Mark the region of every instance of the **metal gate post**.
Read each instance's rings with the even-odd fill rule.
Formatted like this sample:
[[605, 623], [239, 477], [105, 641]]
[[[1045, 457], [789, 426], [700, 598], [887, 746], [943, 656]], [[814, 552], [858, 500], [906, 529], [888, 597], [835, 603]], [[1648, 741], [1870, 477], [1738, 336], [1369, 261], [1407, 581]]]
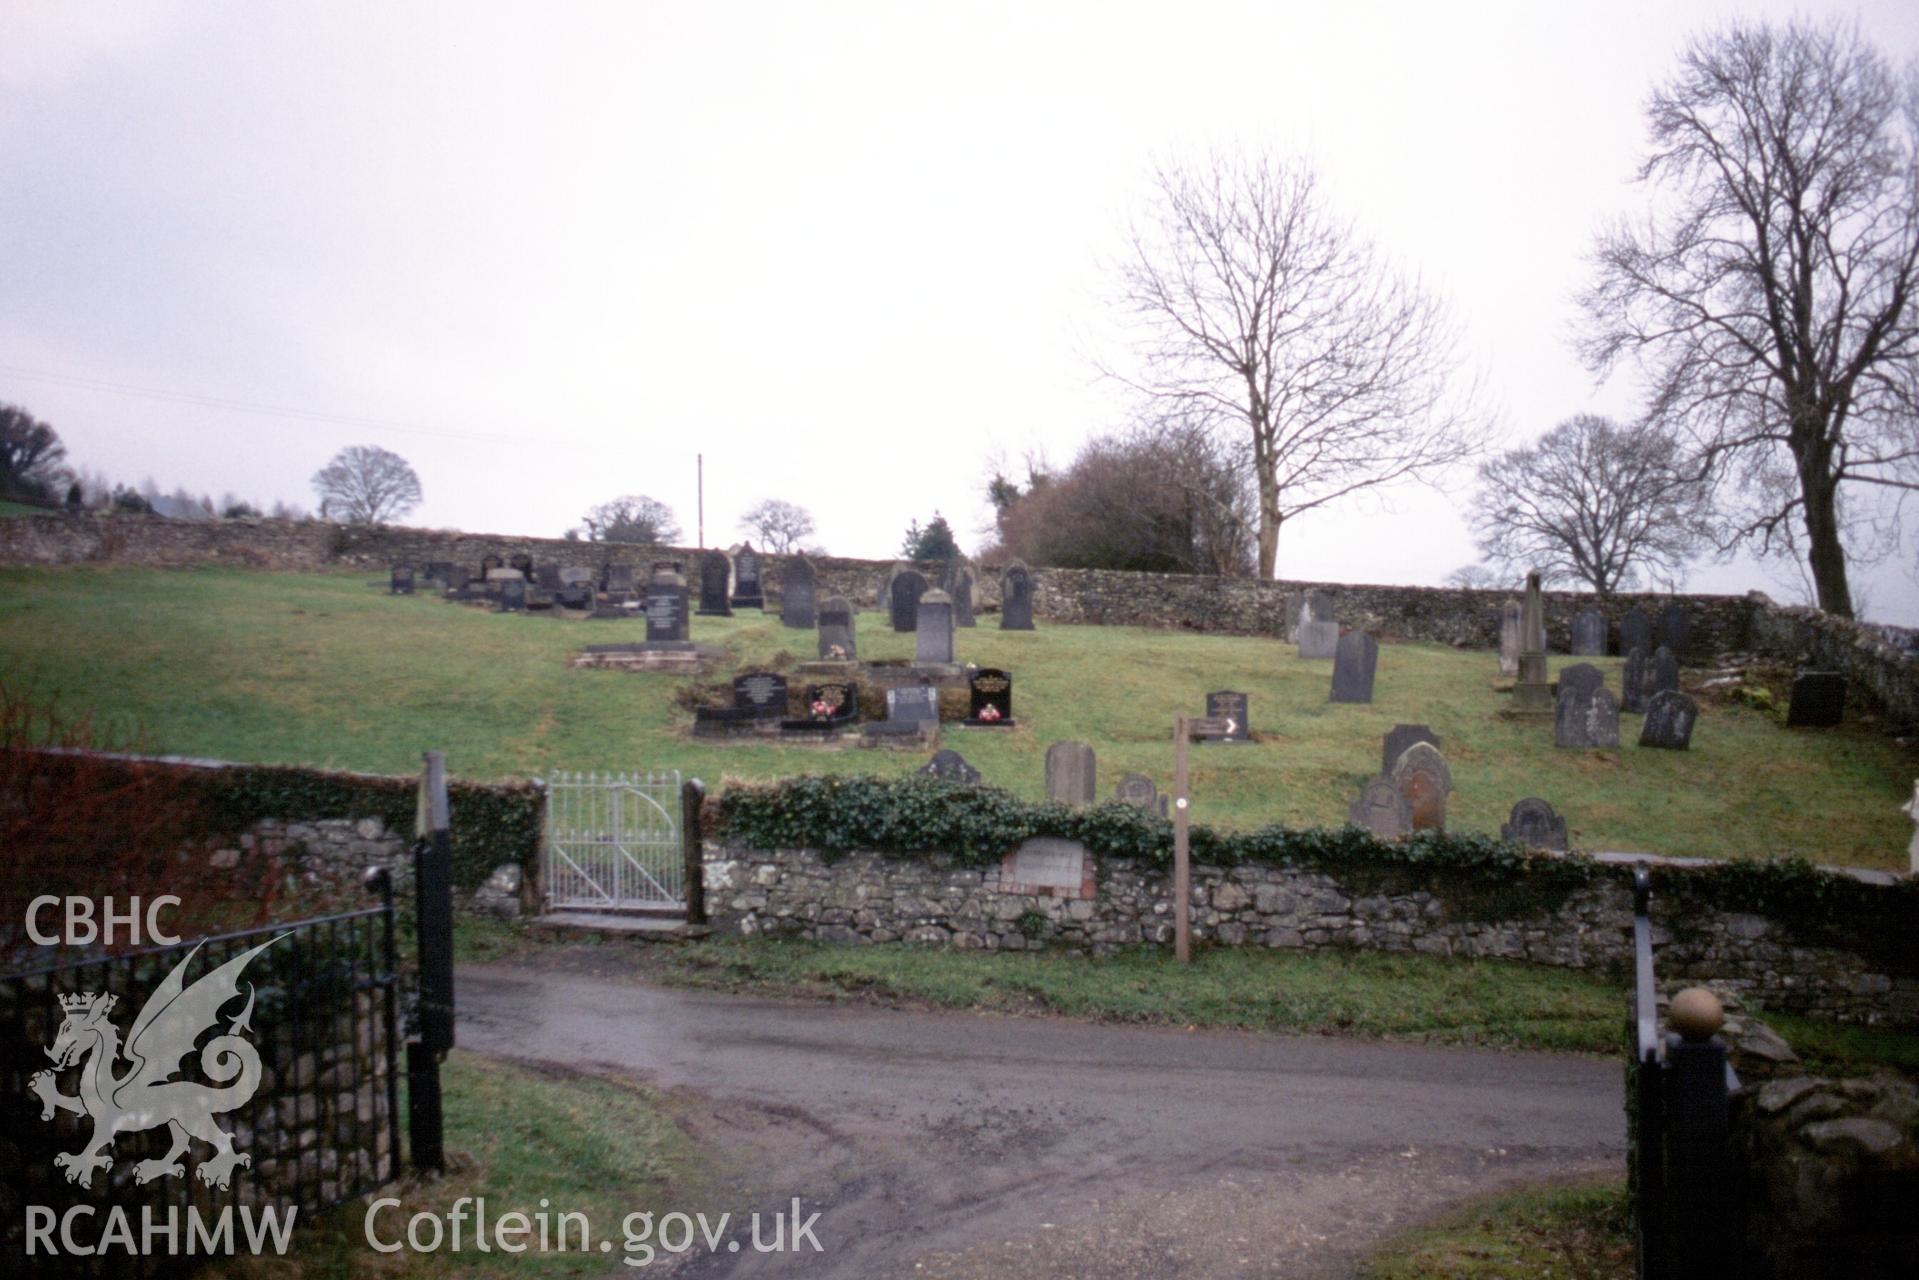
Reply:
[[689, 924], [702, 925], [707, 923], [703, 878], [703, 832], [701, 824], [701, 810], [706, 792], [703, 782], [696, 778], [685, 782], [681, 789], [682, 840], [685, 863], [683, 892], [686, 908], [686, 919]]

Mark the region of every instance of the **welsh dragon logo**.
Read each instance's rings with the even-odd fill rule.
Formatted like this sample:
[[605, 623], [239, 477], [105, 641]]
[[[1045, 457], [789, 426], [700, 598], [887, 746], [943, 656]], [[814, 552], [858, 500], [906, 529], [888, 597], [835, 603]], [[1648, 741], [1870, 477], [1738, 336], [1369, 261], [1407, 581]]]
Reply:
[[[197, 1174], [209, 1187], [228, 1188], [233, 1169], [250, 1165], [251, 1157], [233, 1150], [233, 1138], [214, 1122], [213, 1115], [242, 1107], [253, 1097], [263, 1075], [259, 1055], [242, 1033], [249, 1033], [254, 991], [248, 983], [245, 1006], [229, 1019], [226, 1032], [209, 1040], [199, 1053], [200, 1068], [211, 1084], [172, 1079], [205, 1031], [218, 1028], [221, 1008], [241, 994], [238, 979], [245, 966], [279, 936], [240, 954], [186, 986], [184, 974], [200, 948], [196, 945], [158, 986], [135, 1019], [123, 1047], [110, 1014], [118, 997], [101, 991], [60, 997], [65, 1018], [48, 1053], [56, 1068], [35, 1073], [28, 1087], [41, 1098], [43, 1121], [63, 1110], [93, 1119], [91, 1140], [80, 1151], [56, 1155], [55, 1163], [71, 1182], [87, 1187], [94, 1173], [114, 1163], [110, 1150], [118, 1134], [167, 1126], [172, 1145], [164, 1157], [139, 1161], [134, 1178], [142, 1184], [160, 1176], [184, 1177], [182, 1157], [194, 1137], [216, 1148], [200, 1165]], [[58, 1093], [55, 1073], [81, 1063], [77, 1097]]]

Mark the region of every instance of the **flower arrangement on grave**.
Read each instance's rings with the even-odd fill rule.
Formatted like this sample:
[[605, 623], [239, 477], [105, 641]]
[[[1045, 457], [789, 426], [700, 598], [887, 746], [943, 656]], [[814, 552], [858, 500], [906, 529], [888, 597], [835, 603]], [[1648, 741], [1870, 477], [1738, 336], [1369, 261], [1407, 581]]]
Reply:
[[836, 644], [829, 646], [828, 655], [831, 660], [838, 661], [842, 661], [846, 659], [847, 655], [844, 646]]
[[976, 718], [981, 722], [990, 723], [998, 721], [1001, 717], [1001, 712], [997, 706], [989, 704], [980, 708]]
[[824, 698], [820, 698], [813, 701], [810, 705], [811, 714], [816, 719], [827, 719], [831, 717], [835, 710], [834, 706]]

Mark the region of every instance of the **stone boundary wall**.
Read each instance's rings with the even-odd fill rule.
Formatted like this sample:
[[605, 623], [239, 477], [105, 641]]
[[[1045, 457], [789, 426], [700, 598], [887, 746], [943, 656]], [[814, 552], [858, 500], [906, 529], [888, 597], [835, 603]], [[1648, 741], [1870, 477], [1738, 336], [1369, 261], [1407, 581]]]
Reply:
[[[746, 851], [710, 844], [705, 855], [706, 901], [713, 923], [727, 931], [856, 943], [907, 942], [990, 950], [1060, 948], [1098, 952], [1139, 944], [1171, 946], [1173, 921], [1170, 875], [1164, 868], [1121, 859], [1097, 859], [1095, 895], [1009, 892], [1002, 866], [965, 867], [942, 855], [908, 858], [859, 853], [831, 863], [809, 850]], [[1630, 969], [1633, 932], [1629, 871], [1622, 866], [1617, 879], [1571, 890], [1552, 908], [1522, 906], [1509, 881], [1442, 871], [1418, 889], [1366, 890], [1323, 872], [1254, 865], [1225, 868], [1197, 864], [1192, 870], [1193, 938], [1202, 944], [1300, 949], [1342, 948], [1512, 959], [1560, 967], [1617, 972]], [[1655, 927], [1656, 962], [1663, 983], [1707, 982], [1769, 1008], [1842, 1020], [1919, 1028], [1919, 973], [1881, 972], [1867, 956], [1834, 947], [1803, 945], [1770, 919], [1749, 913], [1712, 911]]]
[[[361, 529], [315, 521], [243, 520], [175, 521], [131, 513], [89, 513], [0, 518], [0, 565], [96, 562], [167, 566], [230, 564], [263, 569], [313, 569], [451, 560], [476, 566], [486, 554], [531, 554], [536, 560], [591, 567], [612, 563], [640, 567], [667, 558], [685, 562], [690, 583], [697, 585], [697, 550], [392, 527]], [[1328, 590], [1342, 623], [1388, 636], [1488, 650], [1497, 646], [1499, 607], [1519, 591], [1278, 581], [1040, 567], [1033, 570], [1038, 621], [1173, 628], [1217, 633], [1290, 637], [1302, 599], [1311, 590]], [[1680, 660], [1698, 666], [1725, 652], [1747, 652], [1844, 671], [1858, 692], [1883, 706], [1895, 726], [1919, 723], [1919, 660], [1902, 653], [1873, 630], [1810, 609], [1780, 606], [1756, 591], [1746, 596], [1623, 594], [1605, 607], [1614, 648], [1619, 618], [1636, 603], [1654, 617], [1667, 603], [1683, 603], [1691, 613], [1690, 643]], [[889, 561], [820, 556], [815, 559], [821, 596], [836, 593], [870, 610]], [[1549, 648], [1568, 652], [1571, 618], [1596, 600], [1584, 592], [1545, 593]], [[770, 610], [777, 608], [785, 557], [767, 555], [763, 575]], [[985, 565], [977, 577], [981, 607], [998, 607], [997, 570]]]

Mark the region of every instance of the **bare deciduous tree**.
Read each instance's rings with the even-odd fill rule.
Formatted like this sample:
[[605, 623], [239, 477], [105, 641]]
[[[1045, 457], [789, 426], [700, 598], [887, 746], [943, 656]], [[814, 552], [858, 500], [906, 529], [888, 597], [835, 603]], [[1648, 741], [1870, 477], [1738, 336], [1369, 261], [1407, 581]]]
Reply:
[[379, 524], [403, 516], [419, 506], [422, 496], [419, 479], [409, 464], [398, 455], [377, 446], [350, 446], [337, 453], [327, 466], [313, 476], [312, 484], [321, 499], [323, 516], [354, 524]]
[[1346, 496], [1406, 478], [1427, 478], [1481, 452], [1489, 424], [1468, 391], [1456, 395], [1455, 333], [1443, 307], [1413, 281], [1388, 267], [1351, 226], [1324, 207], [1313, 172], [1303, 162], [1216, 155], [1200, 165], [1168, 163], [1157, 170], [1158, 203], [1148, 227], [1136, 230], [1121, 274], [1123, 302], [1139, 323], [1140, 371], [1112, 374], [1171, 408], [1229, 425], [1249, 446], [1259, 511], [1258, 572], [1273, 577], [1281, 529], [1291, 519]]
[[593, 507], [583, 515], [581, 528], [589, 541], [664, 545], [674, 543], [682, 534], [670, 506], [646, 495], [624, 495]]
[[68, 475], [61, 464], [66, 451], [55, 430], [19, 406], [0, 403], [0, 492], [42, 496], [50, 492], [50, 486]]
[[1733, 515], [1718, 532], [1722, 548], [1746, 542], [1762, 553], [1805, 554], [1824, 611], [1850, 616], [1845, 493], [1864, 485], [1905, 492], [1919, 482], [1919, 70], [1899, 77], [1853, 26], [1794, 22], [1782, 28], [1739, 23], [1690, 44], [1675, 78], [1654, 92], [1648, 107], [1652, 148], [1638, 174], [1661, 198], [1642, 225], [1621, 221], [1598, 238], [1596, 283], [1583, 300], [1590, 321], [1582, 352], [1597, 371], [1629, 356], [1645, 370], [1651, 387], [1648, 415], [1682, 429], [1699, 472], [1713, 478]]
[[1480, 552], [1487, 559], [1517, 572], [1536, 567], [1547, 581], [1578, 580], [1605, 597], [1645, 576], [1662, 586], [1676, 587], [1685, 565], [1709, 540], [1706, 489], [1681, 471], [1677, 442], [1650, 425], [1624, 427], [1596, 415], [1578, 415], [1560, 424], [1530, 448], [1509, 451], [1482, 465], [1474, 522]]
[[741, 515], [740, 524], [757, 535], [763, 549], [781, 555], [792, 553], [815, 529], [814, 520], [806, 509], [794, 503], [776, 499], [765, 499]]

